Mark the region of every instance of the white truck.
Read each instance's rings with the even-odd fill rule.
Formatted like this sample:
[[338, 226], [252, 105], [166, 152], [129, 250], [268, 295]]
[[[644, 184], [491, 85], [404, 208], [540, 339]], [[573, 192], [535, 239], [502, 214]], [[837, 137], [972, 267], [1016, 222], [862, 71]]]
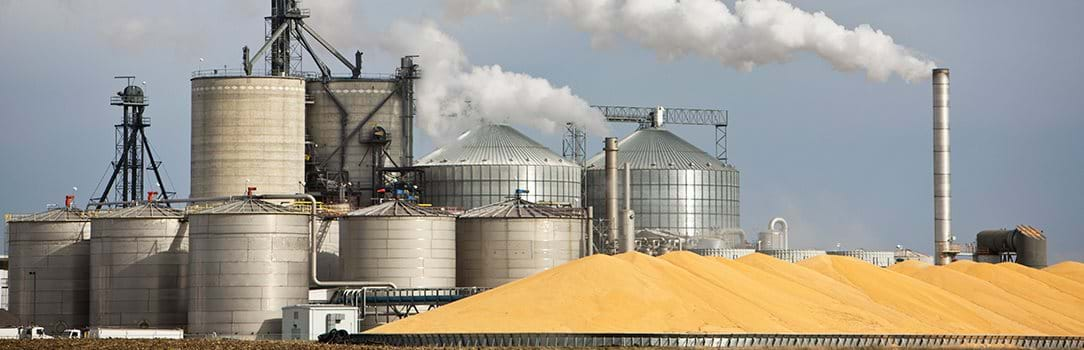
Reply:
[[[127, 328], [92, 328], [85, 334], [85, 338], [111, 339], [183, 339], [184, 333], [182, 329], [149, 329]], [[79, 330], [72, 330], [77, 332]], [[72, 336], [74, 338], [79, 336]]]
[[20, 339], [20, 328], [0, 328], [0, 339]]
[[52, 339], [53, 337], [46, 334], [43, 327], [34, 326], [32, 327], [25, 327], [19, 329], [19, 339]]

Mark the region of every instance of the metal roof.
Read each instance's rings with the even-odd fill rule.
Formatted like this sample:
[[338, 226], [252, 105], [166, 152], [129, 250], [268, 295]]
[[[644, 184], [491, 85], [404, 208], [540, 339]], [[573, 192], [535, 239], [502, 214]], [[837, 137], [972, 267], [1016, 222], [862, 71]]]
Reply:
[[[645, 128], [636, 131], [618, 142], [618, 168], [623, 167], [623, 163], [629, 163], [632, 169], [733, 169], [714, 157], [667, 130], [660, 128]], [[602, 169], [605, 165], [605, 151], [588, 159], [587, 166]]]
[[458, 217], [463, 218], [583, 218], [586, 216], [583, 208], [577, 208], [546, 206], [534, 203], [518, 198], [514, 198], [472, 209], [465, 212]]
[[416, 166], [497, 165], [529, 165], [578, 166], [564, 159], [541, 144], [529, 138], [508, 125], [500, 124], [484, 124], [467, 131], [459, 136], [454, 142], [443, 146], [418, 160]]
[[110, 219], [117, 218], [182, 218], [184, 215], [184, 211], [148, 203], [132, 207], [111, 211], [105, 214], [98, 216], [98, 218], [106, 218]]
[[359, 209], [346, 214], [347, 217], [451, 217], [455, 215], [435, 208], [419, 206], [413, 203], [398, 200], [395, 200]]
[[74, 208], [57, 208], [33, 214], [18, 216], [14, 216], [8, 221], [9, 223], [24, 222], [74, 222], [89, 221], [89, 218], [84, 211]]
[[295, 208], [284, 206], [258, 199], [250, 198], [246, 198], [232, 201], [193, 213], [193, 215], [218, 214], [308, 214], [308, 213]]

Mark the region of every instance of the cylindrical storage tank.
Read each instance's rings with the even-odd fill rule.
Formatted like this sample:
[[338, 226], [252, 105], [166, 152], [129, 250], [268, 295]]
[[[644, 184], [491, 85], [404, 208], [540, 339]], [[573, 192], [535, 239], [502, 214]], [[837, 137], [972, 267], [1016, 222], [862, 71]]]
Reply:
[[456, 273], [457, 285], [461, 287], [495, 287], [548, 269], [579, 258], [587, 226], [585, 210], [580, 208], [561, 208], [541, 205], [518, 198], [513, 199], [473, 209], [460, 215], [456, 224]]
[[90, 327], [116, 327], [185, 328], [187, 323], [188, 222], [183, 220], [183, 211], [161, 207], [151, 204], [117, 210], [92, 219], [92, 232], [90, 264]]
[[758, 233], [758, 241], [754, 244], [758, 249], [765, 250], [778, 250], [785, 249], [784, 240], [784, 233], [780, 231], [763, 231]]
[[730, 259], [737, 259], [744, 256], [756, 253], [755, 249], [723, 248], [709, 248], [707, 249], [690, 249], [690, 251], [699, 255], [703, 256], [718, 257], [722, 257]]
[[534, 202], [562, 203], [581, 208], [581, 168], [507, 125], [487, 124], [473, 128], [461, 135], [453, 143], [446, 145], [419, 159], [416, 165], [424, 170], [424, 179], [422, 183], [422, 202], [429, 203], [436, 207], [449, 207], [470, 209], [503, 201], [518, 189], [527, 191], [521, 198]]
[[255, 199], [242, 199], [190, 214], [189, 297], [188, 332], [198, 337], [212, 336], [247, 339], [281, 339], [281, 308], [288, 305], [307, 303], [308, 296], [310, 260], [309, 241], [310, 215], [277, 204]]
[[335, 217], [321, 217], [317, 219], [317, 230], [316, 234], [318, 279], [322, 281], [336, 281], [341, 280], [340, 233], [341, 222], [339, 218]]
[[[313, 102], [305, 108], [305, 126], [311, 140], [315, 145], [315, 162], [322, 164], [330, 176], [342, 172], [353, 191], [372, 191], [374, 184], [374, 165], [379, 167], [381, 161], [386, 166], [408, 166], [403, 155], [404, 144], [408, 142], [404, 133], [401, 103], [402, 99], [397, 91], [397, 81], [390, 77], [386, 79], [333, 79], [326, 83], [316, 80], [306, 82], [306, 89]], [[335, 152], [345, 138], [371, 113], [372, 116], [355, 136], [349, 140], [339, 152]], [[374, 133], [377, 127], [384, 130], [387, 143], [380, 142]], [[345, 121], [337, 101], [347, 113]], [[369, 205], [367, 196], [361, 204]], [[384, 161], [381, 157], [387, 157], [392, 163]], [[386, 156], [381, 155], [381, 148], [386, 152]], [[390, 96], [385, 103], [380, 103]]]
[[44, 326], [52, 334], [67, 328], [79, 328], [88, 326], [90, 287], [90, 248], [91, 222], [84, 212], [69, 208], [60, 208], [36, 214], [12, 218], [8, 221], [9, 267], [8, 281], [9, 285], [9, 310], [23, 322]]
[[[740, 228], [739, 213], [739, 173], [737, 169], [718, 160], [667, 130], [660, 128], [643, 128], [619, 141], [618, 166], [623, 167], [627, 162], [631, 169], [631, 206], [636, 215], [636, 225], [638, 229], [656, 229], [687, 237], [716, 234], [727, 229]], [[606, 217], [604, 154], [600, 153], [589, 160], [586, 171], [587, 190], [586, 195], [586, 206], [594, 206], [594, 217]], [[625, 194], [619, 190], [619, 202], [623, 202]], [[624, 187], [623, 179], [619, 176], [619, 189]]]
[[829, 255], [833, 255], [853, 257], [870, 263], [880, 267], [887, 267], [895, 264], [895, 252], [889, 251], [869, 251], [858, 249], [856, 250], [830, 251], [825, 252]]
[[304, 124], [305, 92], [304, 81], [298, 78], [248, 76], [244, 77], [201, 77], [192, 79], [191, 138], [191, 197], [210, 197], [243, 194], [248, 186], [256, 186], [261, 193], [293, 193], [304, 192], [302, 185], [305, 178], [305, 133]]
[[356, 210], [344, 217], [342, 227], [342, 269], [345, 280], [384, 281], [395, 283], [399, 288], [447, 288], [456, 286], [456, 224], [454, 216], [442, 211], [401, 201], [390, 201], [381, 204]]
[[810, 258], [818, 256], [826, 255], [826, 251], [821, 250], [792, 249], [794, 250], [758, 250], [757, 252], [782, 260], [794, 263]]

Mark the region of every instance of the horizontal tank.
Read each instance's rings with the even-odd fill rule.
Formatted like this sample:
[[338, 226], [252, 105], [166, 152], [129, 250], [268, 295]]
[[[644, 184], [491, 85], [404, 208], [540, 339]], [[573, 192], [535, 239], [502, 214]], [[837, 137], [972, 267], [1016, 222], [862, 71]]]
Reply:
[[9, 310], [24, 322], [44, 326], [52, 334], [68, 328], [79, 328], [88, 326], [90, 287], [90, 251], [91, 223], [86, 213], [73, 208], [61, 208], [31, 215], [15, 217], [8, 221], [9, 266], [8, 270], [9, 298]]
[[183, 220], [183, 211], [146, 204], [115, 211], [93, 218], [90, 263], [90, 327], [118, 327], [183, 328], [187, 326], [188, 300], [187, 296], [188, 242], [188, 222]]
[[470, 210], [460, 215], [456, 224], [456, 273], [457, 285], [461, 287], [495, 287], [554, 267], [579, 258], [587, 226], [585, 210], [580, 208], [563, 208], [541, 205], [518, 198], [508, 200]]
[[[305, 107], [305, 125], [310, 141], [315, 145], [314, 160], [323, 166], [330, 177], [338, 179], [335, 175], [340, 174], [352, 191], [368, 192], [362, 204], [369, 205], [368, 199], [374, 189], [374, 171], [380, 167], [407, 166], [403, 153], [404, 143], [408, 141], [404, 132], [401, 105], [402, 99], [397, 92], [397, 81], [391, 78], [385, 79], [333, 79], [327, 82], [315, 80], [306, 82], [306, 89], [313, 102]], [[346, 142], [346, 147], [337, 152], [342, 140], [358, 126], [369, 114], [373, 115], [356, 136]], [[383, 140], [374, 133], [377, 128], [384, 130]], [[347, 114], [345, 120], [336, 99]], [[390, 95], [389, 99], [381, 106], [381, 102]]]
[[212, 336], [245, 339], [281, 339], [281, 307], [308, 302], [310, 258], [309, 243], [310, 216], [306, 213], [265, 201], [245, 198], [190, 214], [189, 297], [188, 332], [198, 337]]
[[394, 283], [401, 288], [448, 288], [456, 286], [456, 222], [454, 216], [446, 212], [402, 201], [393, 200], [351, 212], [344, 217], [342, 235], [342, 271], [346, 280], [374, 281], [385, 281]]
[[469, 209], [502, 201], [517, 190], [527, 190], [521, 198], [534, 202], [563, 203], [581, 208], [581, 168], [507, 125], [499, 124], [485, 124], [469, 130], [458, 137], [454, 142], [443, 146], [418, 160], [416, 165], [424, 170], [422, 201], [437, 207], [449, 207]]
[[245, 76], [247, 77], [201, 77], [191, 79], [191, 198], [242, 195], [248, 186], [255, 186], [263, 193], [293, 193], [304, 192], [302, 185], [305, 179], [305, 132], [304, 128], [305, 90], [304, 81], [298, 78]]
[[893, 265], [895, 262], [895, 251], [869, 251], [860, 249], [854, 250], [828, 251], [825, 254], [832, 255], [853, 257], [880, 267], [887, 267]]
[[720, 257], [731, 259], [737, 259], [744, 256], [756, 253], [755, 249], [725, 248], [702, 248], [700, 249], [690, 249], [690, 251], [701, 256]]
[[[629, 164], [631, 174], [631, 206], [636, 215], [636, 228], [661, 230], [688, 237], [714, 234], [724, 230], [740, 228], [739, 213], [739, 173], [737, 169], [722, 162], [665, 129], [659, 128], [643, 128], [619, 141], [617, 165], [623, 173], [625, 163]], [[588, 160], [586, 171], [586, 206], [593, 206], [595, 217], [607, 217], [605, 201], [605, 158], [602, 152]], [[625, 191], [618, 191], [618, 203], [624, 202]], [[618, 188], [625, 188], [623, 176], [618, 176]]]
[[785, 250], [758, 250], [757, 252], [782, 260], [794, 263], [799, 261], [818, 256], [826, 255], [826, 252], [822, 250], [794, 249], [787, 249]]

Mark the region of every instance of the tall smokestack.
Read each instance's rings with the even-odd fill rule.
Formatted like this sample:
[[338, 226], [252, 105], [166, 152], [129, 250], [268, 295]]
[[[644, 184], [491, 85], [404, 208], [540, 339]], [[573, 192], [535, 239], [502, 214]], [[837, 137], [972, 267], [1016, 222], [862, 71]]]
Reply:
[[606, 199], [606, 211], [608, 239], [617, 244], [620, 251], [623, 245], [617, 242], [618, 238], [619, 223], [618, 219], [617, 180], [617, 153], [618, 151], [617, 138], [609, 137], [604, 140], [606, 186], [605, 201]]
[[635, 221], [634, 213], [631, 208], [631, 169], [630, 164], [626, 162], [624, 165], [624, 206], [621, 212], [621, 219], [622, 250], [627, 252], [636, 250], [635, 241]]
[[933, 136], [934, 178], [934, 261], [936, 265], [944, 265], [950, 263], [952, 259], [950, 244], [951, 228], [951, 211], [949, 113], [949, 69], [945, 68], [933, 69], [932, 75], [933, 97]]

